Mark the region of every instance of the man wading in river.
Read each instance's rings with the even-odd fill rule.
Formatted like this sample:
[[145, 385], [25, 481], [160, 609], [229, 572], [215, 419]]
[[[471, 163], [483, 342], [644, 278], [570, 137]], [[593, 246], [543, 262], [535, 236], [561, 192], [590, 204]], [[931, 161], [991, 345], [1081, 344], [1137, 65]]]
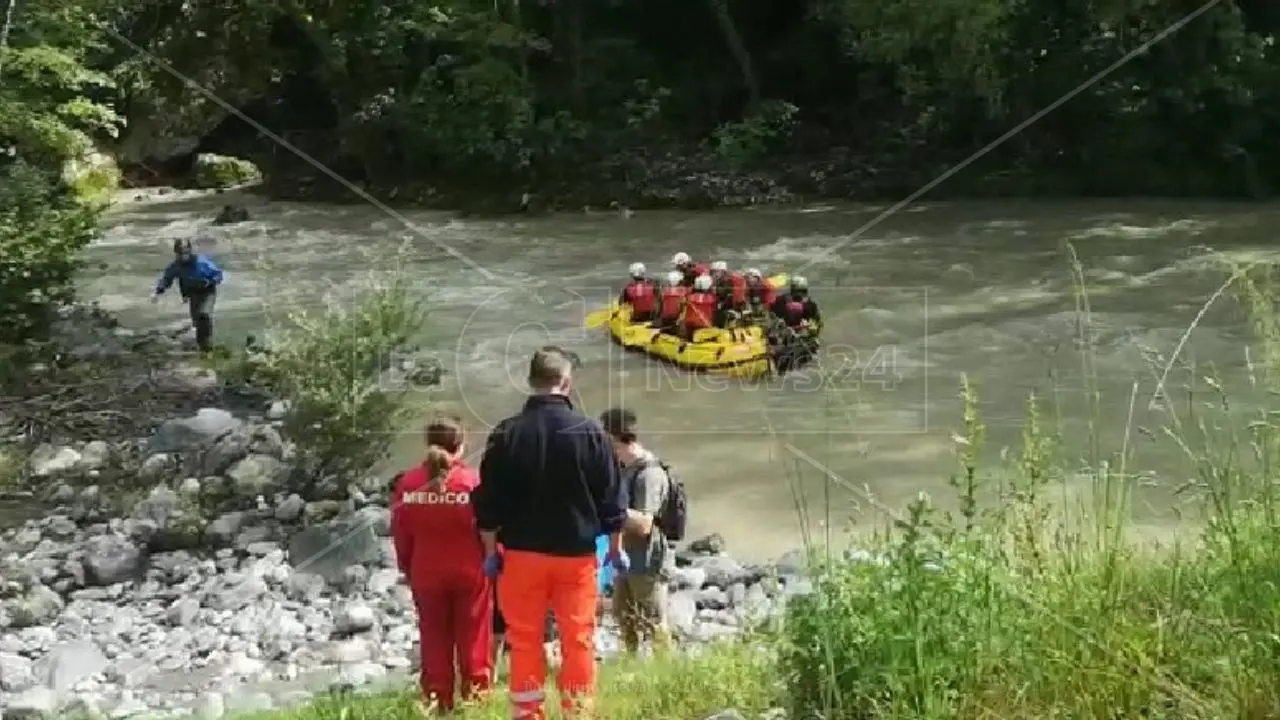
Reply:
[[217, 288], [223, 280], [223, 272], [209, 257], [194, 253], [189, 240], [182, 239], [174, 241], [173, 250], [175, 258], [165, 269], [157, 283], [151, 300], [154, 304], [176, 280], [182, 297], [188, 305], [192, 323], [195, 329], [197, 346], [203, 351], [211, 351], [213, 326], [212, 313], [215, 305]]

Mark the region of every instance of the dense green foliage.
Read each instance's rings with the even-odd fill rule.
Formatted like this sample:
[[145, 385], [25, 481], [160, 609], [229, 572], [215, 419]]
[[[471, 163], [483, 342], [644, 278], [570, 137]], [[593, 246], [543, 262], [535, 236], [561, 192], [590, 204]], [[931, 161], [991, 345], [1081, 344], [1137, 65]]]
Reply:
[[70, 297], [79, 254], [95, 233], [98, 207], [81, 201], [74, 191], [85, 177], [79, 168], [93, 151], [95, 142], [113, 136], [119, 120], [109, 103], [111, 82], [106, 74], [87, 68], [86, 59], [98, 46], [89, 23], [89, 8], [46, 0], [36, 0], [22, 7], [10, 6], [0, 36], [0, 346], [32, 339], [47, 325], [48, 313]]
[[[1279, 177], [1280, 145], [1271, 129], [1280, 119], [1280, 12], [1263, 0], [1067, 3], [1045, 0], [805, 0], [778, 4], [751, 0], [554, 2], [452, 0], [333, 3], [304, 0], [240, 3], [116, 0], [16, 1], [9, 58], [3, 73], [30, 84], [38, 74], [47, 93], [17, 113], [5, 92], [4, 130], [29, 111], [103, 125], [111, 105], [130, 121], [120, 148], [131, 161], [155, 164], [178, 152], [209, 151], [247, 155], [274, 178], [324, 177], [311, 160], [374, 190], [428, 192], [428, 188], [533, 189], [549, 193], [590, 182], [605, 191], [716, 170], [764, 172], [795, 190], [822, 193], [908, 192], [1102, 74], [986, 157], [952, 188], [965, 192], [1155, 193], [1259, 196], [1269, 193]], [[61, 130], [46, 123], [26, 123], [49, 141]], [[285, 140], [310, 158], [279, 146]], [[299, 193], [309, 186], [281, 180]]]
[[[131, 160], [157, 163], [180, 149], [245, 154], [276, 178], [323, 177], [311, 163], [278, 143], [281, 138], [351, 181], [381, 190], [424, 191], [430, 186], [554, 191], [590, 183], [607, 191], [714, 170], [762, 171], [795, 190], [835, 194], [910, 191], [1071, 93], [1073, 97], [990, 153], [951, 188], [966, 192], [1155, 193], [1259, 196], [1277, 184], [1280, 146], [1272, 129], [1280, 119], [1280, 12], [1263, 0], [1067, 3], [1050, 0], [805, 0], [773, 4], [754, 0], [554, 2], [452, 0], [333, 3], [305, 0], [254, 2], [83, 0], [18, 2], [12, 44], [38, 38], [45, 56], [27, 60], [60, 67], [58, 78], [101, 84], [102, 75], [61, 71], [83, 56], [120, 87], [114, 104], [130, 121], [122, 147]], [[105, 120], [99, 104], [66, 101], [63, 83], [41, 105], [59, 104], [58, 115]]]

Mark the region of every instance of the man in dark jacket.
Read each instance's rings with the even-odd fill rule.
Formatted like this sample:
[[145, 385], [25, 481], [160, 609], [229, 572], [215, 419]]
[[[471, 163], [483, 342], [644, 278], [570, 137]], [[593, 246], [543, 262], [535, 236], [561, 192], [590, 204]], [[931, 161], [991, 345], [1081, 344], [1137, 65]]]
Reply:
[[551, 610], [560, 633], [562, 662], [557, 684], [565, 718], [589, 712], [595, 681], [594, 635], [598, 594], [596, 538], [602, 531], [610, 536], [606, 560], [619, 572], [625, 572], [627, 561], [620, 539], [627, 503], [620, 486], [619, 470], [610, 441], [599, 424], [577, 412], [570, 401], [572, 362], [562, 350], [549, 347], [536, 352], [531, 360], [528, 380], [533, 393], [520, 413], [499, 423], [492, 432], [480, 467], [481, 483], [471, 497], [486, 551], [485, 571], [498, 579], [498, 603], [506, 622], [510, 656], [510, 691], [514, 718], [542, 719], [546, 663], [543, 641], [546, 613]]
[[203, 351], [211, 350], [213, 325], [212, 316], [216, 300], [217, 287], [223, 282], [223, 271], [206, 255], [194, 253], [189, 239], [175, 240], [173, 248], [175, 258], [166, 268], [157, 282], [152, 299], [154, 304], [176, 280], [182, 298], [188, 304], [191, 321], [195, 329], [197, 345]]

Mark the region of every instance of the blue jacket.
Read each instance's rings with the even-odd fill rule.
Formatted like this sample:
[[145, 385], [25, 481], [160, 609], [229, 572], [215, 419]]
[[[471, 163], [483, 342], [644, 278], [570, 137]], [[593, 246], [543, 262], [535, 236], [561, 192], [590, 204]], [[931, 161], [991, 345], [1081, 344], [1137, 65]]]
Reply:
[[596, 550], [597, 560], [599, 564], [598, 579], [598, 588], [600, 593], [603, 594], [612, 587], [614, 576], [614, 568], [604, 560], [607, 556], [609, 545], [609, 535], [599, 535], [596, 540]]
[[220, 267], [205, 255], [196, 253], [190, 262], [184, 263], [173, 261], [164, 270], [155, 287], [155, 294], [162, 294], [176, 281], [183, 296], [211, 291], [223, 282], [224, 274]]
[[499, 423], [491, 433], [480, 467], [481, 483], [471, 498], [480, 530], [497, 531], [499, 540], [506, 549], [569, 557], [596, 555], [596, 535], [619, 532], [624, 521], [626, 504], [618, 466], [611, 444], [599, 423], [580, 414], [564, 396], [532, 396], [521, 413]]

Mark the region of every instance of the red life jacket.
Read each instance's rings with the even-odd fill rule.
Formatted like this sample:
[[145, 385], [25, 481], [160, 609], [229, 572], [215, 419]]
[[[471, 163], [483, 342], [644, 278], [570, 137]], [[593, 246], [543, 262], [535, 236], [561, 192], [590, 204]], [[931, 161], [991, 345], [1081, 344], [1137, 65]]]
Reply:
[[748, 285], [743, 289], [748, 300], [758, 303], [765, 308], [771, 308], [776, 300], [776, 292], [771, 282], [767, 279], [762, 279], [758, 284]]
[[747, 293], [746, 279], [742, 274], [735, 272], [730, 272], [727, 278], [727, 282], [730, 288], [730, 298], [733, 305], [738, 307], [746, 303]]
[[695, 292], [688, 295], [686, 302], [684, 320], [685, 327], [689, 329], [698, 329], [711, 327], [717, 307], [717, 298], [712, 292]]
[[631, 306], [634, 314], [648, 314], [653, 312], [656, 303], [655, 290], [654, 284], [648, 280], [635, 280], [626, 286], [625, 291], [626, 300]]
[[479, 484], [479, 474], [471, 467], [460, 461], [451, 467], [443, 482], [438, 485], [429, 475], [428, 469], [420, 465], [401, 474], [391, 499], [391, 532], [399, 564], [413, 586], [429, 585], [436, 581], [450, 581], [462, 576], [479, 576], [484, 554], [470, 499], [471, 494]]
[[683, 275], [683, 281], [685, 285], [691, 287], [698, 276], [706, 274], [710, 274], [710, 266], [702, 263], [690, 263], [681, 268]]
[[676, 320], [679, 316], [684, 300], [687, 294], [687, 289], [681, 286], [675, 286], [662, 289], [661, 298], [660, 318], [664, 320]]
[[804, 318], [805, 312], [807, 305], [806, 299], [794, 296], [787, 296], [784, 306], [783, 321], [790, 326], [798, 326]]

